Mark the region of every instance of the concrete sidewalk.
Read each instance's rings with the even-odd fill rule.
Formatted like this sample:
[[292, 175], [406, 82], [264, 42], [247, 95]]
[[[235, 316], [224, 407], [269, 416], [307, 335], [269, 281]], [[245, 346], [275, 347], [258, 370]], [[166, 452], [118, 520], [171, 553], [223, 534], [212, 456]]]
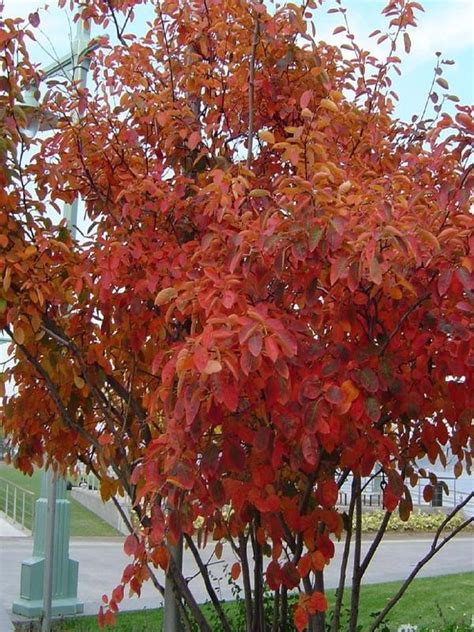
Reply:
[[18, 527], [5, 518], [3, 512], [0, 512], [0, 538], [7, 537], [27, 537], [29, 534]]

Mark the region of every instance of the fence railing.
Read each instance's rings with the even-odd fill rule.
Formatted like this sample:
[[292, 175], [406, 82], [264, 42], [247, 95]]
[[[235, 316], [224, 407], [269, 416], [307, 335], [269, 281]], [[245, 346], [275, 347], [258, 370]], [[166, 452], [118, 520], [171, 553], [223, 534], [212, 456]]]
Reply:
[[23, 528], [32, 531], [34, 523], [35, 503], [36, 498], [34, 493], [10, 482], [0, 477], [0, 509], [5, 515]]
[[[428, 506], [453, 508], [463, 501], [470, 492], [463, 489], [459, 489], [456, 478], [448, 476], [438, 476], [438, 483], [434, 487], [433, 501], [426, 502], [423, 497], [423, 487], [430, 482], [429, 478], [420, 478], [416, 486], [410, 490], [414, 506], [420, 507], [430, 507]], [[362, 505], [365, 507], [381, 507], [383, 503], [383, 495], [381, 490], [375, 490], [370, 488], [366, 491], [362, 492]], [[349, 489], [349, 483], [346, 482], [342, 489], [340, 490], [338, 498], [338, 504], [344, 506], [349, 504], [351, 493]], [[472, 513], [472, 502], [464, 510]]]

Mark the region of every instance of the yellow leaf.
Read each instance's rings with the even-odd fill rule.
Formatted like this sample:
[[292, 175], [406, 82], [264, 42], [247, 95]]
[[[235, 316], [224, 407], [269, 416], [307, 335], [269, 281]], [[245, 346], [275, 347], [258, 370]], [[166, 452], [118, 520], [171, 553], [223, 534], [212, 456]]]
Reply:
[[268, 143], [273, 144], [275, 143], [275, 138], [273, 133], [267, 130], [261, 130], [258, 135], [260, 139], [261, 140]]
[[313, 112], [308, 108], [303, 108], [301, 112], [301, 116], [304, 118], [310, 118], [313, 116]]
[[165, 288], [158, 293], [155, 299], [154, 305], [160, 306], [168, 303], [177, 296], [177, 289], [170, 287], [169, 288]]
[[330, 111], [335, 112], [339, 112], [338, 106], [332, 101], [324, 98], [320, 102], [320, 107], [321, 107]]
[[359, 396], [360, 392], [355, 386], [351, 380], [347, 380], [342, 383], [341, 388], [345, 395], [346, 401], [351, 402], [355, 400]]
[[29, 245], [24, 251], [23, 256], [24, 258], [28, 258], [28, 257], [33, 255], [37, 252], [37, 248], [33, 245]]
[[79, 389], [82, 389], [85, 385], [85, 381], [79, 376], [78, 375], [74, 375], [74, 382], [75, 386]]
[[266, 197], [271, 195], [269, 191], [265, 189], [254, 189], [249, 192], [249, 196], [257, 198]]
[[222, 366], [220, 362], [216, 360], [209, 360], [203, 371], [203, 373], [208, 375], [220, 372], [222, 370]]
[[11, 284], [11, 268], [7, 267], [4, 274], [3, 283], [3, 288], [6, 293], [9, 289]]
[[463, 257], [461, 260], [461, 266], [465, 268], [471, 273], [473, 272], [472, 263], [469, 257]]
[[351, 188], [352, 187], [352, 183], [348, 180], [344, 182], [339, 186], [338, 190], [340, 194], [344, 194], [348, 192]]

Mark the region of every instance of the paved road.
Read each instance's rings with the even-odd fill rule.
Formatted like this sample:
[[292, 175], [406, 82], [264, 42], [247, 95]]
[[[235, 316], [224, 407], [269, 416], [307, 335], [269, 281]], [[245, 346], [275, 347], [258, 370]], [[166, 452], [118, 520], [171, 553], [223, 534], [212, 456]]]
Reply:
[[[98, 603], [103, 593], [109, 593], [119, 582], [122, 571], [128, 560], [123, 551], [121, 538], [110, 539], [99, 539], [76, 538], [71, 540], [70, 549], [70, 557], [79, 561], [79, 598], [86, 603], [86, 611], [96, 612]], [[428, 550], [430, 541], [426, 538], [404, 537], [396, 537], [383, 542], [366, 574], [365, 583], [374, 583], [402, 579], [409, 573], [418, 560]], [[0, 607], [9, 610], [14, 599], [18, 597], [19, 591], [21, 561], [31, 555], [32, 547], [32, 538], [22, 538], [2, 537], [0, 541]], [[474, 571], [474, 537], [461, 536], [454, 539], [432, 560], [427, 564], [419, 576], [433, 576], [459, 572]], [[124, 600], [123, 609], [146, 607], [156, 607], [161, 602], [150, 582], [144, 586], [141, 601], [134, 598]], [[337, 582], [337, 570], [342, 552], [342, 546], [336, 542], [336, 558], [326, 571], [326, 587], [335, 587]], [[223, 556], [219, 563], [212, 567], [215, 576], [222, 572], [224, 566], [231, 564], [235, 561], [230, 547], [225, 546]], [[198, 577], [190, 583], [198, 601], [205, 601], [207, 597], [204, 586]], [[231, 598], [230, 590], [225, 580], [220, 582], [217, 578], [214, 583], [222, 598]], [[197, 572], [189, 552], [185, 552], [185, 573], [188, 578]], [[370, 541], [363, 543], [363, 550], [367, 549]]]

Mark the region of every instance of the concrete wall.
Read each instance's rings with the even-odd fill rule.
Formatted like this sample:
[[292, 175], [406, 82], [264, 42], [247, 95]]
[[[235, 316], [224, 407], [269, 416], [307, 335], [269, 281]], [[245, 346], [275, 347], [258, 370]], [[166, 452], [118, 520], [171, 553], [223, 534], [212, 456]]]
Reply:
[[[71, 491], [71, 496], [86, 508], [94, 513], [121, 533], [128, 535], [129, 531], [126, 526], [120, 514], [112, 500], [103, 502], [98, 491], [85, 489], [77, 487], [73, 487]], [[130, 517], [130, 506], [123, 498], [119, 498], [120, 505], [128, 517]]]

